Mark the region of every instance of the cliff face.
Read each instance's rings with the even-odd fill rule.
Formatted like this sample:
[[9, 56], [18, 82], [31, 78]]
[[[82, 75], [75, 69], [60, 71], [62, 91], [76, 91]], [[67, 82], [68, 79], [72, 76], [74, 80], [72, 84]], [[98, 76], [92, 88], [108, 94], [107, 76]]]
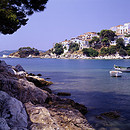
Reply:
[[24, 130], [28, 129], [37, 130], [43, 130], [43, 129], [47, 130], [54, 129], [59, 130], [57, 129], [64, 130], [72, 129], [81, 130], [92, 129], [85, 118], [84, 117], [79, 111], [85, 113], [87, 112], [87, 108], [83, 105], [81, 105], [69, 99], [62, 99], [48, 91], [46, 91], [46, 89], [45, 85], [49, 85], [49, 83], [43, 79], [42, 80], [37, 77], [31, 77], [39, 81], [42, 84], [37, 84], [36, 83], [37, 87], [33, 84], [35, 80], [31, 80], [31, 81], [28, 80], [29, 76], [19, 65], [15, 67], [10, 66], [5, 63], [4, 61], [0, 61], [0, 128], [1, 130], [16, 129], [22, 129]]

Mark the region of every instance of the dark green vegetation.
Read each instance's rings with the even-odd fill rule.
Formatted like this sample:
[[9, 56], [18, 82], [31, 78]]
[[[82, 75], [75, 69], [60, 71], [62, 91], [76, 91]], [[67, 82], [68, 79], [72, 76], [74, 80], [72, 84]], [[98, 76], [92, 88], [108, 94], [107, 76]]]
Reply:
[[[82, 50], [83, 54], [87, 55], [86, 56], [93, 56], [93, 53], [94, 51], [93, 50], [95, 49], [95, 52], [98, 51], [99, 52], [98, 55], [102, 56], [109, 55], [113, 55], [117, 53], [118, 52], [120, 56], [126, 56], [126, 55], [130, 56], [130, 47], [129, 43], [125, 48], [125, 44], [123, 39], [121, 38], [117, 39], [116, 42], [116, 46], [110, 46], [110, 42], [115, 40], [116, 36], [115, 32], [114, 32], [110, 30], [102, 30], [99, 34], [98, 32], [99, 37], [93, 37], [91, 41], [89, 43], [90, 47], [93, 48], [93, 49], [84, 49]], [[90, 51], [92, 54], [90, 55]], [[94, 53], [94, 54], [95, 57], [95, 53]], [[97, 52], [96, 54], [97, 56]]]
[[29, 47], [23, 47], [19, 48], [18, 52], [20, 56], [20, 58], [28, 57], [30, 55], [38, 56], [39, 55], [39, 51], [37, 49]]
[[109, 47], [110, 46], [110, 42], [113, 41], [114, 41], [116, 35], [115, 32], [114, 32], [110, 30], [102, 30], [100, 31], [102, 32], [98, 33], [99, 37], [96, 37], [96, 36], [92, 38], [92, 39], [89, 43], [91, 48], [92, 47], [96, 49], [99, 49], [103, 47]]
[[23, 26], [27, 24], [28, 18], [27, 18], [28, 16], [33, 14], [35, 12], [39, 12], [44, 10], [45, 8], [45, 6], [48, 0], [0, 0], [0, 32], [4, 34], [11, 34], [18, 30], [20, 28], [23, 24]]
[[57, 54], [55, 55], [60, 55], [64, 53], [64, 50], [62, 45], [57, 43], [56, 42], [53, 53]]
[[70, 43], [69, 50], [72, 54], [74, 51], [78, 51], [79, 49], [79, 45], [76, 43]]
[[38, 50], [34, 48], [28, 47], [21, 47], [21, 49], [20, 47], [18, 51], [11, 54], [9, 55], [18, 57], [22, 58], [25, 58], [29, 56], [29, 55], [38, 56], [40, 54]]
[[98, 56], [99, 53], [97, 53], [99, 52], [92, 48], [86, 49], [88, 48], [85, 48], [81, 51], [83, 51], [83, 54], [89, 57], [94, 57]]

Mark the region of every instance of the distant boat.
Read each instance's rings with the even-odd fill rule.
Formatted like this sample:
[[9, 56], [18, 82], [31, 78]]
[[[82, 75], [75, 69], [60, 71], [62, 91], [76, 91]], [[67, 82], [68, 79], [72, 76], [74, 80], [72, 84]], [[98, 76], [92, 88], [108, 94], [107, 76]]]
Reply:
[[7, 55], [3, 55], [2, 58], [9, 58], [9, 56]]
[[114, 69], [119, 71], [126, 72], [130, 72], [130, 67], [125, 67], [114, 65]]
[[122, 72], [121, 71], [117, 71], [113, 70], [114, 71], [110, 71], [110, 76], [113, 77], [121, 77], [122, 76]]
[[32, 55], [30, 55], [26, 58], [32, 58]]

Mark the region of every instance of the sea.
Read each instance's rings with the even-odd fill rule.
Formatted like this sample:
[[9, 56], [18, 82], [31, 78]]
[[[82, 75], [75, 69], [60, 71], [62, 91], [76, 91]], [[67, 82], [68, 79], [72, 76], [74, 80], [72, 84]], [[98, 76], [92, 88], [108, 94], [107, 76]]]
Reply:
[[[130, 73], [124, 73], [123, 72], [122, 77], [110, 77], [109, 71], [114, 69], [113, 68], [114, 64], [116, 65], [123, 66], [130, 66], [130, 59], [114, 60], [97, 60], [93, 59], [89, 60], [77, 59], [70, 60], [72, 59], [46, 59], [34, 58], [30, 59], [24, 58], [7, 58], [3, 59], [0, 59], [6, 61], [7, 64], [15, 66], [15, 65], [20, 64], [22, 65], [25, 70], [29, 73], [39, 74], [39, 73], [43, 75], [41, 76], [49, 81], [52, 81], [54, 84], [50, 86], [50, 87], [54, 93], [63, 92], [67, 92], [71, 93], [71, 96], [67, 97], [62, 97], [64, 98], [68, 98], [72, 99], [77, 102], [83, 104], [88, 108], [88, 112], [85, 116], [90, 124], [97, 130], [130, 130]], [[116, 119], [111, 119], [106, 117], [100, 118], [102, 119], [97, 118], [100, 114], [105, 112], [109, 112], [111, 111], [115, 111], [119, 113], [120, 114], [120, 118]]]

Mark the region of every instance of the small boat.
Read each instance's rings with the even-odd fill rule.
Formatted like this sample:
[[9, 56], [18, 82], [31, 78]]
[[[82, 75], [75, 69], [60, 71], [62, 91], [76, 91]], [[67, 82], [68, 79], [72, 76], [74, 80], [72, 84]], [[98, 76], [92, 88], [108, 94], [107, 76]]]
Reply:
[[32, 58], [32, 55], [30, 55], [26, 58]]
[[117, 71], [113, 70], [114, 71], [110, 71], [110, 76], [113, 77], [121, 77], [122, 76], [122, 72], [121, 71]]
[[130, 67], [125, 67], [114, 65], [114, 69], [119, 71], [126, 72], [130, 72]]

